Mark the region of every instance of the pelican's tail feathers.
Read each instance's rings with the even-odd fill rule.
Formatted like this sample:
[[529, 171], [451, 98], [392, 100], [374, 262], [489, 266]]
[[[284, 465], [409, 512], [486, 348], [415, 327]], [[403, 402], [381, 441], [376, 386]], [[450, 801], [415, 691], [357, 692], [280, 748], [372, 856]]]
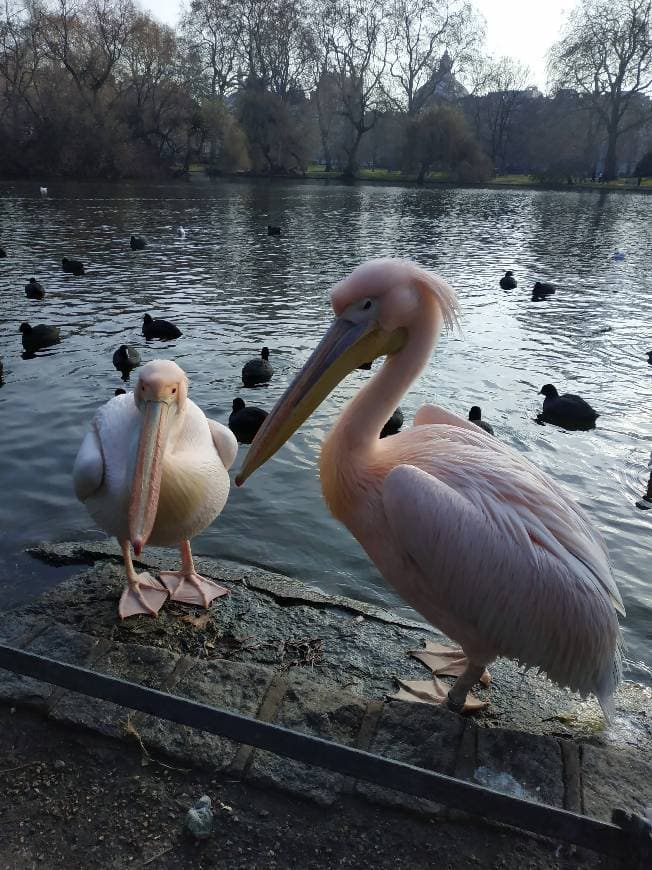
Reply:
[[622, 680], [623, 664], [623, 654], [621, 641], [619, 640], [611, 666], [606, 669], [604, 675], [598, 682], [596, 689], [596, 693], [605, 718], [609, 724], [613, 723], [616, 711], [614, 696], [616, 689]]

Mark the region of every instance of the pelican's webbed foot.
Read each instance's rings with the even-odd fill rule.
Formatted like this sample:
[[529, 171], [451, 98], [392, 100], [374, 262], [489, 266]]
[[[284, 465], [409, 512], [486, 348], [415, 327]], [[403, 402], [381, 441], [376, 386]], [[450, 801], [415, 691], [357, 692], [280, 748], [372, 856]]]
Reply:
[[211, 602], [216, 598], [227, 594], [229, 590], [211, 580], [200, 575], [193, 571], [187, 573], [182, 570], [160, 572], [160, 577], [172, 600], [192, 605], [196, 605], [208, 608]]
[[[486, 687], [491, 683], [491, 677], [484, 667], [471, 664], [461, 649], [455, 649], [439, 643], [427, 641], [423, 649], [411, 650], [410, 654], [424, 663], [433, 671], [432, 680], [406, 681], [398, 680], [400, 691], [391, 697], [400, 700], [437, 704], [444, 704], [457, 713], [475, 713], [488, 707], [488, 701], [481, 701], [469, 692], [472, 686], [478, 682]], [[438, 678], [440, 676], [457, 676], [455, 684], [450, 688]]]
[[123, 591], [119, 603], [118, 612], [120, 619], [139, 614], [144, 614], [156, 617], [159, 611], [168, 597], [167, 589], [147, 572], [128, 579], [128, 584]]

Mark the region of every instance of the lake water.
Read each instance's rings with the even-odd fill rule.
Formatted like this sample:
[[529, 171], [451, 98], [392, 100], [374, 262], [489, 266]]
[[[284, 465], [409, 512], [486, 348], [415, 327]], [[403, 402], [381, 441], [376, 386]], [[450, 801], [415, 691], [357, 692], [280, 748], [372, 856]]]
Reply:
[[[72, 492], [71, 469], [80, 442], [95, 411], [122, 382], [110, 359], [119, 343], [137, 344], [143, 358], [174, 357], [191, 377], [191, 396], [211, 417], [226, 423], [234, 396], [269, 409], [331, 321], [329, 286], [366, 258], [389, 255], [410, 257], [443, 275], [458, 292], [463, 310], [463, 334], [442, 338], [427, 371], [401, 403], [408, 421], [422, 402], [432, 400], [464, 415], [472, 404], [479, 404], [498, 435], [572, 491], [606, 537], [628, 614], [623, 623], [632, 677], [652, 683], [652, 512], [639, 512], [634, 503], [645, 491], [652, 430], [652, 371], [644, 353], [652, 347], [652, 197], [632, 194], [475, 190], [424, 190], [372, 185], [199, 181], [190, 183], [131, 185], [49, 183], [49, 197], [40, 198], [38, 184], [0, 184], [0, 242], [10, 255], [0, 262], [0, 356], [4, 357], [5, 381], [0, 396], [0, 608], [23, 601], [60, 577], [21, 555], [25, 547], [43, 541], [99, 538], [98, 530]], [[352, 537], [329, 516], [321, 497], [316, 466], [320, 443], [344, 402], [369, 376], [361, 370], [350, 375], [298, 434], [241, 489], [233, 488], [224, 514], [192, 544], [196, 552], [260, 565], [297, 577], [317, 587], [409, 611], [384, 583]], [[601, 414], [594, 432], [568, 432], [533, 421], [541, 405], [540, 387], [547, 382], [584, 396]], [[63, 342], [31, 359], [23, 359], [18, 325], [23, 321], [60, 325]], [[275, 375], [269, 387], [243, 389], [240, 367], [265, 344], [270, 346]], [[184, 334], [175, 342], [145, 342], [140, 331], [145, 311], [177, 322]], [[557, 295], [548, 302], [532, 303], [528, 290], [536, 279], [559, 284]], [[91, 274], [79, 279], [60, 271], [61, 256], [82, 258]], [[48, 294], [43, 302], [26, 300], [22, 286], [34, 274]], [[506, 269], [514, 270], [520, 287], [505, 294], [497, 281]], [[129, 250], [131, 232], [147, 237], [145, 251]], [[267, 223], [282, 225], [282, 237], [268, 237]], [[621, 263], [610, 259], [617, 246], [627, 254]], [[180, 224], [188, 230], [184, 240], [174, 234]], [[241, 446], [237, 469], [247, 448]]]

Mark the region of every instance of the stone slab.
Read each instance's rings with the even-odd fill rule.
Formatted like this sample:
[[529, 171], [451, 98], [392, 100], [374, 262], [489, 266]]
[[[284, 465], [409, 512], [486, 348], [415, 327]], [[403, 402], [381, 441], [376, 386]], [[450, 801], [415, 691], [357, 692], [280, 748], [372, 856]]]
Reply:
[[[176, 667], [179, 657], [163, 650], [130, 644], [113, 646], [92, 664], [92, 670], [152, 688], [162, 689]], [[138, 721], [138, 714], [120, 705], [74, 692], [65, 692], [50, 709], [50, 716], [58, 721], [80, 725], [97, 731], [110, 737], [123, 737], [127, 732], [127, 721]]]
[[476, 760], [477, 766], [473, 781], [482, 783], [487, 774], [483, 776], [477, 774], [477, 769], [483, 769], [489, 773], [489, 782], [496, 782], [496, 774], [506, 774], [523, 790], [525, 798], [538, 802], [564, 808], [564, 773], [561, 749], [558, 741], [552, 737], [533, 735], [511, 730], [478, 728], [476, 739]]
[[[261, 667], [231, 662], [219, 662], [193, 661], [188, 663], [187, 669], [171, 691], [177, 695], [220, 708], [252, 717], [256, 716], [274, 676], [273, 671]], [[229, 739], [156, 718], [148, 715], [141, 720], [138, 729], [146, 745], [152, 747], [186, 763], [223, 769], [229, 767], [234, 760], [239, 744]]]
[[[449, 776], [454, 776], [456, 758], [466, 721], [446, 708], [425, 704], [415, 704], [392, 701], [384, 705], [375, 734], [370, 744], [369, 752]], [[369, 783], [357, 782], [355, 791], [371, 800], [388, 805], [401, 806], [432, 815], [439, 813], [441, 808], [437, 802], [408, 795]]]
[[588, 815], [610, 821], [613, 809], [622, 809], [644, 815], [647, 809], [652, 807], [652, 759], [648, 756], [644, 758], [633, 750], [599, 747], [584, 743], [581, 749], [581, 771], [583, 791], [583, 810]]
[[[95, 639], [55, 624], [33, 635], [33, 630], [40, 626], [31, 619], [20, 621], [33, 639], [23, 647], [26, 651], [49, 657], [62, 662], [83, 666], [94, 648], [96, 643]], [[7, 671], [0, 671], [0, 699], [25, 705], [46, 708], [50, 698], [55, 690], [50, 684], [28, 677], [21, 676]], [[18, 627], [15, 623], [13, 629]]]
[[[358, 697], [338, 690], [325, 689], [308, 673], [290, 675], [288, 687], [276, 715], [275, 722], [289, 728], [349, 746], [355, 745], [366, 709], [366, 703]], [[248, 779], [262, 785], [282, 788], [295, 794], [309, 798], [324, 806], [332, 805], [348, 782], [345, 776], [317, 767], [311, 766], [264, 751], [256, 750], [248, 774]]]

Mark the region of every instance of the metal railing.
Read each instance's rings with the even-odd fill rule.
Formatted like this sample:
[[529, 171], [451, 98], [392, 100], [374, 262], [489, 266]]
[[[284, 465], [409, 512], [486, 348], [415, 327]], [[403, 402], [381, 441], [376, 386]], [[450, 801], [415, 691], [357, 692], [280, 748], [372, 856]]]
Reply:
[[652, 866], [652, 825], [637, 815], [615, 809], [612, 823], [504, 794], [481, 786], [370, 753], [150, 688], [0, 644], [0, 668], [201, 730], [302, 762], [432, 801], [490, 820], [508, 825], [558, 841], [585, 847], [599, 853], [622, 859], [631, 870], [650, 870]]

